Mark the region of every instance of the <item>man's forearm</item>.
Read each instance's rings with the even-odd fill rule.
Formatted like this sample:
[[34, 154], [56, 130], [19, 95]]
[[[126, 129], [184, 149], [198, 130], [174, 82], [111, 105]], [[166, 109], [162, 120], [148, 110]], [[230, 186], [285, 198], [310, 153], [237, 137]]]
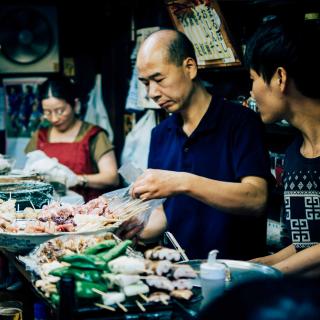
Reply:
[[246, 177], [240, 182], [223, 182], [202, 177], [187, 173], [180, 173], [185, 176], [181, 178], [185, 180], [185, 189], [182, 193], [186, 194], [220, 210], [237, 214], [252, 212], [258, 215], [264, 210], [267, 198], [267, 184], [264, 179], [257, 177]]

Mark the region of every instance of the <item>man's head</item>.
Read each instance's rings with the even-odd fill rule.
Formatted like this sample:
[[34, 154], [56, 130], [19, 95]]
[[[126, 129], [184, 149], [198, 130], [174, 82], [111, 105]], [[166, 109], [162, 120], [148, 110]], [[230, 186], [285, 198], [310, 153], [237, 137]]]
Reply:
[[143, 43], [138, 53], [137, 62], [137, 66], [140, 80], [145, 84], [148, 96], [152, 99], [162, 108], [169, 112], [175, 112], [187, 107], [190, 101], [194, 86], [194, 81], [197, 75], [197, 66], [195, 54], [193, 46], [189, 39], [183, 33], [173, 30], [160, 30], [150, 35]]
[[262, 117], [265, 122], [272, 122], [278, 120], [284, 115], [287, 110], [288, 105], [284, 105], [288, 100], [284, 99], [288, 93], [288, 87], [294, 88], [300, 95], [313, 99], [319, 99], [320, 95], [319, 84], [314, 81], [314, 75], [319, 74], [320, 70], [320, 63], [319, 59], [320, 53], [319, 47], [316, 39], [319, 39], [320, 33], [320, 28], [314, 25], [307, 24], [303, 20], [285, 21], [280, 21], [277, 17], [263, 23], [248, 42], [245, 57], [246, 63], [250, 70], [251, 77], [253, 80], [252, 92], [257, 101]]

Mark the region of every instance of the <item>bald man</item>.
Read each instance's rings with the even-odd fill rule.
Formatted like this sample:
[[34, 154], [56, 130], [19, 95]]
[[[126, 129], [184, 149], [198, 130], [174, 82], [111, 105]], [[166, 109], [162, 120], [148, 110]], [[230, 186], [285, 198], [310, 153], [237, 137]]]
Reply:
[[[219, 249], [219, 258], [246, 259], [255, 256], [257, 252], [265, 252], [266, 224], [265, 210], [267, 198], [267, 179], [270, 174], [268, 155], [266, 151], [262, 137], [263, 128], [258, 116], [252, 111], [241, 106], [227, 101], [207, 91], [197, 76], [198, 70], [193, 45], [184, 34], [173, 30], [160, 30], [150, 35], [143, 43], [138, 53], [137, 64], [139, 79], [145, 86], [149, 97], [155, 101], [161, 108], [172, 114], [153, 129], [149, 157], [148, 168], [135, 182], [131, 190], [133, 196], [144, 200], [167, 197], [163, 208], [158, 208], [151, 216], [140, 236], [143, 240], [161, 235], [166, 230], [171, 231], [190, 258], [206, 258], [210, 250]], [[127, 236], [132, 236], [140, 231], [141, 226], [131, 221], [125, 224], [124, 228]]]

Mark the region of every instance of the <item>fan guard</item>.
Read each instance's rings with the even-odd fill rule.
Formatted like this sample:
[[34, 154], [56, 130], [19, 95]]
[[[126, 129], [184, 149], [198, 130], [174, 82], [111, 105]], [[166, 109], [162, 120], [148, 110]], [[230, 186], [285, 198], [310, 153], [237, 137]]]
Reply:
[[53, 32], [47, 18], [36, 10], [28, 8], [19, 8], [7, 12], [0, 20], [0, 37], [1, 51], [4, 56], [13, 63], [26, 65], [34, 63], [40, 60], [48, 54], [53, 46]]

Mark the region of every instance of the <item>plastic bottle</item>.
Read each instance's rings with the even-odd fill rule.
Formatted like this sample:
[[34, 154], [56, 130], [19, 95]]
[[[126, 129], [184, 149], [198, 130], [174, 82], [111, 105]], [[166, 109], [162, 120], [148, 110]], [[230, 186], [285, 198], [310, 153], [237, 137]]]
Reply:
[[58, 319], [61, 320], [73, 320], [75, 317], [74, 310], [75, 312], [75, 279], [71, 276], [70, 276], [64, 275], [66, 276], [62, 276], [59, 285], [60, 302], [59, 304]]
[[225, 265], [216, 261], [216, 257], [218, 253], [218, 250], [213, 250], [209, 252], [209, 253], [207, 262], [200, 265], [200, 275], [202, 290], [203, 300], [202, 305], [205, 305], [219, 296], [223, 294], [225, 287], [226, 268]]

